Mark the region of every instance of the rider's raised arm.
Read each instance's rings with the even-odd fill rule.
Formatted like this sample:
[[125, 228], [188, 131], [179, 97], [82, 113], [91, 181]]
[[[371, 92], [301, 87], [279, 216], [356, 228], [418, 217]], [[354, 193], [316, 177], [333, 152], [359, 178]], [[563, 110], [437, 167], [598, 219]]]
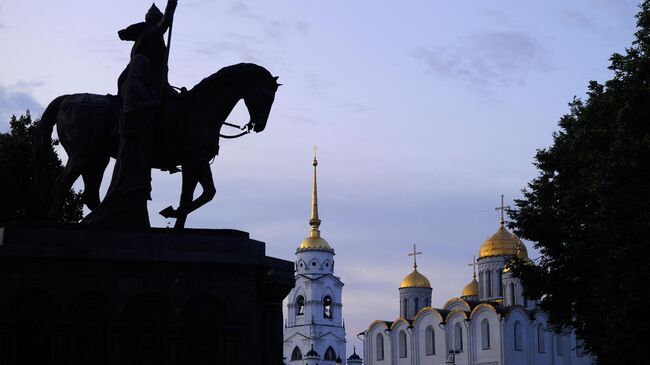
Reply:
[[158, 30], [161, 34], [167, 31], [167, 29], [171, 26], [173, 19], [174, 13], [177, 6], [177, 0], [168, 0], [163, 17], [157, 26]]
[[146, 27], [146, 23], [144, 22], [133, 24], [122, 30], [118, 31], [118, 35], [121, 40], [126, 41], [136, 41], [142, 32]]

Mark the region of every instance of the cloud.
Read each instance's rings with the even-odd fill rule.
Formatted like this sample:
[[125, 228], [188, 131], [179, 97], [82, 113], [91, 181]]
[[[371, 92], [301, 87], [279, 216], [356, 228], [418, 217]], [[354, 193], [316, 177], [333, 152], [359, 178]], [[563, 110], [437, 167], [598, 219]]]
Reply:
[[370, 107], [364, 104], [356, 102], [345, 102], [338, 105], [341, 108], [349, 112], [354, 113], [361, 113], [370, 110]]
[[30, 110], [34, 116], [39, 116], [43, 110], [43, 106], [32, 96], [30, 89], [37, 86], [42, 86], [43, 82], [21, 82], [8, 86], [0, 85], [0, 130], [7, 130], [9, 120], [12, 115], [19, 115], [24, 114], [26, 110]]
[[232, 42], [228, 41], [223, 41], [219, 42], [203, 43], [198, 46], [197, 51], [205, 55], [218, 57], [227, 54], [232, 54], [241, 60], [250, 62], [254, 62], [258, 61], [254, 54], [255, 52], [249, 47], [243, 43]]
[[566, 10], [561, 13], [562, 19], [569, 25], [576, 26], [585, 30], [594, 31], [598, 30], [597, 26], [588, 18], [583, 14], [579, 12], [570, 10]]
[[242, 2], [236, 2], [230, 7], [230, 11], [233, 15], [256, 22], [262, 27], [267, 37], [279, 41], [283, 40], [288, 36], [294, 34], [306, 36], [309, 30], [309, 24], [303, 21], [289, 22], [274, 20], [258, 14], [251, 10], [249, 6]]
[[496, 85], [510, 85], [523, 84], [525, 74], [531, 71], [547, 71], [551, 69], [546, 61], [547, 53], [534, 38], [526, 34], [517, 32], [494, 32], [464, 37], [456, 46], [438, 47], [434, 49], [421, 47], [414, 50], [411, 55], [431, 72], [442, 78], [459, 81], [475, 89], [489, 93], [490, 89]]
[[30, 91], [34, 88], [39, 87], [41, 87], [45, 85], [45, 81], [19, 81], [15, 83], [8, 86], [9, 89], [14, 90]]

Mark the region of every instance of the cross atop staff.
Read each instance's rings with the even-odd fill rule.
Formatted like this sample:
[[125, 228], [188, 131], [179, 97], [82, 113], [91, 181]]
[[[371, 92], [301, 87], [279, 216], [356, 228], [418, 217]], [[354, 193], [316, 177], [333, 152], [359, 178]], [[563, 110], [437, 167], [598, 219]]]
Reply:
[[501, 206], [494, 209], [496, 210], [500, 210], [500, 224], [503, 225], [505, 221], [504, 220], [504, 213], [506, 209], [510, 209], [510, 206], [504, 206], [504, 196], [505, 195], [501, 194]]
[[476, 261], [476, 256], [473, 256], [473, 262], [467, 265], [473, 267], [473, 277], [476, 278], [476, 266], [478, 266], [478, 263]]
[[422, 252], [417, 252], [416, 249], [416, 244], [413, 244], [413, 252], [408, 254], [408, 256], [413, 256], [414, 264], [414, 268], [417, 268], [416, 257], [418, 255], [422, 254]]

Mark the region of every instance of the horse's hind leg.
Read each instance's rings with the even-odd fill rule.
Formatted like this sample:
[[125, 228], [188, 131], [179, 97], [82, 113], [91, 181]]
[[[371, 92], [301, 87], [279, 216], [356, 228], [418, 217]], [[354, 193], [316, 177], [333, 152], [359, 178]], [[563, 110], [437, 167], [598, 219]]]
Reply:
[[66, 197], [73, 184], [81, 174], [82, 168], [82, 164], [73, 159], [69, 159], [62, 173], [57, 178], [54, 184], [52, 203], [48, 215], [48, 219], [57, 220], [60, 218], [62, 208]]
[[84, 180], [83, 203], [92, 211], [100, 204], [100, 199], [99, 192], [105, 169], [109, 162], [110, 157], [107, 155], [95, 159], [90, 163], [87, 166], [82, 174], [83, 182]]

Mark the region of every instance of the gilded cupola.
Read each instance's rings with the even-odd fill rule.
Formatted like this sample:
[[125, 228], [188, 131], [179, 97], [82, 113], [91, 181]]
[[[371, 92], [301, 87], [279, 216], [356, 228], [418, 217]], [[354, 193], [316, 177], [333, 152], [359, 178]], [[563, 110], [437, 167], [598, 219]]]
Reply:
[[479, 287], [478, 282], [476, 279], [476, 275], [474, 275], [472, 281], [464, 287], [464, 288], [461, 294], [461, 298], [466, 297], [478, 297], [479, 293]]
[[416, 248], [414, 244], [413, 252], [408, 255], [413, 256], [414, 262], [413, 267], [413, 271], [403, 279], [400, 285], [399, 289], [408, 288], [431, 288], [429, 280], [417, 270], [416, 256], [422, 253], [420, 252], [416, 252]]
[[502, 202], [501, 207], [496, 209], [501, 210], [501, 214], [500, 225], [497, 232], [484, 241], [480, 248], [479, 254], [479, 258], [498, 256], [516, 256], [522, 259], [528, 259], [528, 255], [526, 247], [520, 239], [506, 229], [504, 223], [504, 211], [509, 207], [503, 206], [503, 194], [501, 197]]
[[313, 178], [312, 201], [311, 217], [309, 221], [310, 227], [310, 235], [301, 242], [297, 249], [297, 252], [306, 251], [321, 251], [334, 252], [334, 251], [325, 239], [322, 238], [319, 229], [321, 221], [318, 215], [317, 183], [317, 173], [316, 168], [318, 164], [315, 151], [314, 153], [313, 166]]
[[473, 300], [478, 298], [479, 294], [479, 284], [475, 277], [477, 277], [476, 272], [476, 266], [478, 265], [476, 262], [476, 257], [474, 257], [472, 263], [468, 265], [473, 267], [473, 277], [472, 281], [465, 286], [462, 291], [460, 298], [467, 300]]

